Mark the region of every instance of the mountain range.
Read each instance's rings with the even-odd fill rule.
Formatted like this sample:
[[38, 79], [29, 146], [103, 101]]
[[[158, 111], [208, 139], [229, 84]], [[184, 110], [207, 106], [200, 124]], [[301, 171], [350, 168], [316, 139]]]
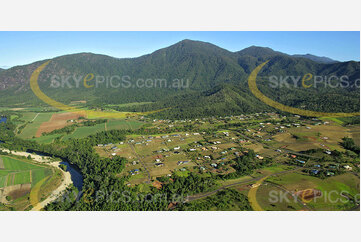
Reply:
[[[173, 45], [156, 51], [150, 54], [135, 58], [116, 58], [108, 56], [89, 53], [83, 53], [60, 56], [52, 59], [50, 63], [39, 76], [39, 86], [49, 96], [59, 101], [67, 103], [74, 101], [86, 100], [88, 105], [99, 106], [106, 104], [114, 104], [140, 102], [153, 102], [149, 104], [139, 105], [118, 109], [129, 111], [149, 110], [161, 108], [171, 108], [155, 115], [171, 118], [233, 114], [271, 110], [268, 106], [259, 101], [249, 90], [247, 82], [248, 77], [252, 70], [265, 61], [269, 61], [267, 65], [261, 70], [257, 84], [262, 92], [269, 97], [285, 104], [320, 111], [345, 111], [345, 106], [348, 111], [359, 110], [359, 89], [356, 84], [360, 76], [360, 63], [355, 61], [341, 62], [334, 61], [328, 58], [309, 55], [290, 55], [273, 50], [269, 48], [253, 46], [236, 52], [232, 52], [209, 43], [190, 40], [183, 40]], [[13, 105], [44, 105], [31, 91], [29, 81], [32, 72], [40, 65], [49, 60], [43, 60], [27, 65], [14, 67], [0, 71], [0, 105], [4, 106]], [[322, 85], [318, 88], [301, 89], [301, 82], [294, 88], [271, 88], [267, 81], [270, 76], [284, 77], [289, 76], [303, 76], [308, 73], [325, 77], [347, 75], [350, 86], [346, 88], [327, 88]], [[74, 87], [53, 88], [51, 80], [55, 76], [59, 78], [72, 76], [83, 77], [92, 72], [96, 76], [108, 77], [117, 76], [126, 80], [131, 87], [111, 88], [104, 84], [91, 88], [86, 88], [82, 85], [74, 89], [75, 82], [71, 83]], [[154, 84], [158, 80], [167, 80], [167, 86], [137, 87], [138, 80], [149, 80]], [[181, 87], [171, 85], [175, 83], [182, 83]], [[292, 79], [286, 81], [292, 84]]]
[[322, 64], [331, 64], [339, 62], [340, 61], [337, 61], [327, 57], [323, 57], [317, 56], [311, 54], [301, 55], [297, 55], [297, 54], [292, 56], [296, 57], [309, 59]]

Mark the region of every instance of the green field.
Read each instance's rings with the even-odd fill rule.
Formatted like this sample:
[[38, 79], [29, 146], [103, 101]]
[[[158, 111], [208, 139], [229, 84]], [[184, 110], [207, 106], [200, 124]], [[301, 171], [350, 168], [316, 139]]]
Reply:
[[30, 139], [36, 141], [42, 144], [47, 144], [52, 143], [55, 138], [62, 136], [62, 134], [52, 134], [54, 135], [49, 135], [43, 136], [36, 138]]
[[40, 167], [29, 163], [26, 163], [22, 161], [12, 158], [4, 156], [1, 156], [2, 158], [5, 169], [3, 170], [14, 171], [21, 171], [33, 169], [37, 169]]
[[141, 127], [144, 123], [134, 120], [109, 120], [107, 124], [107, 130], [118, 129], [137, 129]]
[[345, 209], [350, 208], [351, 204], [343, 201], [345, 200], [342, 196], [342, 191], [347, 193], [354, 197], [359, 194], [360, 185], [360, 181], [358, 177], [351, 173], [347, 173], [340, 175], [323, 179], [318, 178], [298, 173], [290, 173], [281, 176], [268, 178], [269, 179], [265, 180], [281, 186], [287, 190], [291, 192], [301, 191], [309, 189], [316, 189], [322, 192], [322, 197], [314, 199], [307, 204], [310, 207], [315, 210], [341, 210]]
[[[32, 183], [33, 185], [45, 177], [51, 174], [51, 170], [40, 165], [32, 164], [26, 161], [15, 159], [11, 157], [5, 156], [0, 156], [0, 160], [1, 158], [4, 168], [0, 170], [0, 188], [2, 187], [21, 184], [27, 184]], [[30, 176], [31, 173], [31, 178]]]
[[98, 132], [105, 131], [105, 125], [103, 122], [102, 124], [98, 124], [94, 126], [84, 127], [80, 127], [75, 130], [72, 134], [68, 135], [67, 135], [62, 139], [65, 140], [66, 140], [70, 138], [83, 138], [89, 135], [94, 134]]
[[43, 122], [48, 122], [53, 114], [54, 113], [39, 113], [39, 114], [35, 119], [35, 120], [30, 123], [29, 122], [26, 126], [18, 136], [21, 138], [25, 139], [29, 139], [33, 137], [36, 133], [38, 129]]

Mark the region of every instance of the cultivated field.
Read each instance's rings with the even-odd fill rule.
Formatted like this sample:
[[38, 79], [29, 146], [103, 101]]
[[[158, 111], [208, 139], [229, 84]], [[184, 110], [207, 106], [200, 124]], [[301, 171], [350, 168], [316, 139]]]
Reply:
[[[29, 195], [32, 188], [42, 180], [50, 178], [53, 173], [53, 171], [49, 168], [47, 166], [35, 164], [31, 162], [26, 159], [20, 158], [15, 158], [8, 156], [0, 155], [0, 162], [2, 165], [0, 168], [0, 203], [6, 204], [13, 207], [24, 206], [20, 210], [26, 209], [24, 208], [30, 206], [29, 202], [24, 202]], [[49, 186], [48, 182], [43, 186]], [[18, 201], [23, 201], [19, 204]]]

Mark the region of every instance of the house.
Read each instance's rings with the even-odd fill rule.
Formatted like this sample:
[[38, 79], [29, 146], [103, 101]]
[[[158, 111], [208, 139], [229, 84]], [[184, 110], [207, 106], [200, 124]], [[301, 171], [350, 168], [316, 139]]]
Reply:
[[327, 175], [326, 173], [327, 176], [331, 176], [335, 175], [335, 173], [327, 171]]
[[210, 156], [204, 156], [204, 158], [208, 159], [212, 159], [211, 158]]
[[291, 158], [296, 158], [298, 156], [294, 155], [291, 155]]
[[211, 166], [215, 168], [217, 168], [218, 165], [216, 163], [212, 163]]
[[116, 156], [116, 153], [113, 153], [110, 155], [115, 156]]
[[157, 158], [158, 159], [155, 159], [156, 162], [160, 162], [161, 160]]
[[311, 170], [311, 173], [315, 175], [317, 175], [319, 172], [319, 170]]
[[324, 152], [329, 155], [331, 155], [331, 151], [327, 150]]
[[298, 162], [302, 164], [305, 164], [305, 161], [301, 160], [295, 160]]
[[348, 166], [350, 165], [346, 165], [343, 167], [347, 170], [352, 170], [352, 167]]
[[176, 146], [178, 147], [174, 147], [174, 150], [179, 150], [180, 148], [180, 146]]
[[190, 151], [196, 151], [196, 149], [192, 148], [190, 149], [188, 150]]

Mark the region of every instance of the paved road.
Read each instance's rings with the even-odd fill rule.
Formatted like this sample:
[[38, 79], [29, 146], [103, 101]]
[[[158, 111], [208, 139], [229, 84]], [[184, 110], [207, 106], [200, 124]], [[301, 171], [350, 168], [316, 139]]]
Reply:
[[133, 152], [136, 156], [137, 158], [140, 162], [147, 173], [148, 177], [148, 181], [145, 183], [151, 183], [151, 177], [149, 172], [145, 164], [142, 160], [142, 158], [138, 154], [135, 149], [133, 145], [134, 144], [129, 144], [129, 145], [131, 148]]

